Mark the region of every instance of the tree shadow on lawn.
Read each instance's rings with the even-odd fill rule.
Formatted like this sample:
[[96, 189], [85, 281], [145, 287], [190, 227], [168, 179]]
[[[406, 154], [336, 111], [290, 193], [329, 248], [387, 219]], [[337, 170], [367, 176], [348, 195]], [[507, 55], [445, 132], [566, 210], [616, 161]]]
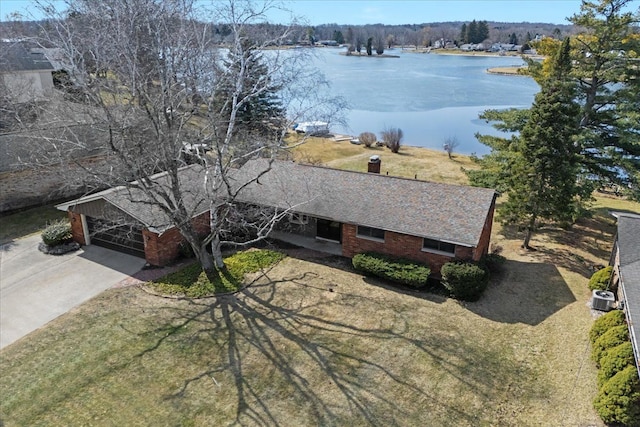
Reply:
[[[605, 260], [609, 258], [615, 230], [605, 218], [599, 217], [592, 218], [582, 218], [575, 223], [572, 228], [566, 230], [558, 227], [549, 226], [543, 226], [533, 234], [531, 256], [542, 262], [559, 266], [588, 278], [598, 269], [603, 267], [600, 262], [592, 260]], [[514, 226], [504, 226], [499, 234], [510, 240], [521, 240], [525, 235]]]
[[[327, 289], [332, 285], [313, 271], [307, 271], [280, 279], [270, 278], [268, 272], [239, 293], [206, 300], [195, 300], [175, 311], [172, 327], [155, 345], [143, 353], [152, 352], [171, 335], [178, 334], [187, 325], [197, 323], [214, 348], [207, 347], [207, 353], [225, 355], [197, 375], [186, 379], [178, 391], [166, 397], [177, 405], [191, 386], [205, 377], [232, 378], [234, 391], [226, 390], [225, 395], [234, 395], [235, 420], [226, 420], [229, 424], [292, 425], [303, 423], [314, 425], [341, 425], [349, 423], [386, 426], [411, 424], [410, 419], [425, 426], [433, 420], [453, 419], [465, 425], [490, 424], [492, 411], [485, 413], [484, 404], [499, 401], [509, 383], [530, 374], [528, 367], [505, 358], [501, 351], [475, 342], [461, 344], [461, 335], [431, 325], [414, 316], [411, 303], [392, 295], [397, 304], [363, 295], [361, 289]], [[442, 377], [469, 395], [473, 405], [455, 400], [449, 389], [437, 389]], [[417, 375], [426, 365], [432, 370]], [[440, 379], [433, 381], [430, 376], [436, 374]]]
[[418, 298], [427, 300], [438, 303], [442, 303], [448, 299], [444, 295], [442, 289], [437, 288], [436, 284], [430, 280], [427, 285], [423, 288], [418, 289], [407, 286], [392, 284], [384, 280], [365, 276], [354, 268], [351, 259], [343, 256], [333, 255], [299, 247], [291, 244], [278, 242], [269, 244], [271, 248], [285, 252], [290, 257], [325, 266], [361, 276], [367, 284], [391, 291]]
[[555, 266], [547, 263], [537, 263], [508, 260], [501, 267], [501, 274], [494, 276], [487, 289], [478, 302], [465, 304], [466, 308], [483, 317], [496, 321], [507, 323], [522, 323], [535, 326], [565, 307], [577, 301], [574, 295]]

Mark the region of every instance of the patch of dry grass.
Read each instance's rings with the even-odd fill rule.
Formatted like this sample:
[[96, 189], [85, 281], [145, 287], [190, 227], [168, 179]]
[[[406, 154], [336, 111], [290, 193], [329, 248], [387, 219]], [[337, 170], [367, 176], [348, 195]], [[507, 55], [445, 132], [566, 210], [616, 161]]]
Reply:
[[479, 166], [472, 162], [469, 156], [454, 154], [452, 159], [449, 159], [446, 153], [413, 146], [403, 146], [399, 153], [395, 154], [382, 147], [374, 147], [368, 148], [362, 145], [351, 144], [347, 141], [336, 142], [326, 139], [314, 138], [293, 150], [294, 159], [298, 161], [314, 163], [342, 169], [366, 172], [369, 158], [373, 155], [378, 155], [381, 159], [381, 173], [390, 175], [423, 180], [459, 184], [467, 184], [468, 180], [462, 169], [475, 169]]
[[454, 425], [458, 426], [507, 425], [554, 425], [559, 418], [567, 425], [600, 425], [589, 404], [595, 389], [595, 371], [588, 361], [582, 366], [590, 317], [582, 284], [567, 282], [559, 270], [547, 264], [509, 260], [505, 276], [493, 282], [481, 302], [461, 304], [438, 296], [398, 290], [351, 272], [344, 263], [340, 268], [289, 257], [238, 295], [205, 300], [164, 300], [134, 288], [113, 289], [2, 351], [0, 387], [0, 415], [7, 425], [140, 425]]
[[[577, 425], [603, 426], [591, 406], [596, 392], [596, 370], [589, 359], [588, 334], [592, 322], [587, 281], [595, 266], [607, 263], [615, 226], [608, 209], [640, 211], [640, 204], [598, 195], [591, 217], [580, 221], [569, 231], [546, 226], [533, 235], [534, 252], [520, 249], [522, 235], [512, 227], [494, 226], [492, 241], [508, 259], [501, 274], [494, 276], [481, 301], [463, 304], [437, 295], [399, 290], [353, 272], [345, 259], [299, 257], [306, 251], [298, 251], [261, 276], [239, 294], [203, 300], [168, 300], [152, 296], [137, 288], [112, 289], [0, 352], [0, 418], [8, 425], [341, 425], [407, 425], [504, 426]], [[294, 151], [296, 155], [311, 156], [331, 166], [364, 170], [370, 153], [379, 154], [392, 175], [466, 183], [459, 166], [472, 167], [470, 160], [462, 155], [449, 162], [445, 154], [407, 147], [396, 156], [384, 150], [314, 139]]]

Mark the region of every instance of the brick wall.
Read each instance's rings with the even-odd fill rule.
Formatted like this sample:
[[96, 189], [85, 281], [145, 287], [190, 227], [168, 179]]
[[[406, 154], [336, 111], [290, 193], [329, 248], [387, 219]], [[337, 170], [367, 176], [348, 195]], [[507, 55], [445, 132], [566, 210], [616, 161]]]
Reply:
[[489, 211], [477, 246], [474, 251], [473, 258], [474, 261], [479, 261], [482, 257], [488, 253], [489, 249], [492, 228], [495, 205], [495, 195]]
[[163, 266], [168, 264], [179, 256], [180, 252], [180, 245], [183, 239], [176, 227], [168, 230], [161, 235], [159, 235], [146, 229], [143, 230], [143, 235], [145, 251], [145, 258], [149, 264], [157, 266]]
[[[162, 266], [169, 264], [177, 258], [180, 254], [180, 247], [184, 239], [177, 228], [171, 228], [160, 235], [145, 229], [143, 235], [145, 246], [145, 258], [150, 265]], [[196, 230], [200, 234], [206, 234], [209, 230], [209, 213], [206, 212], [193, 219], [192, 222]]]
[[419, 237], [387, 231], [385, 233], [385, 241], [381, 242], [357, 237], [357, 226], [352, 224], [343, 224], [342, 233], [342, 249], [343, 255], [350, 258], [359, 253], [371, 251], [410, 259], [427, 264], [431, 269], [433, 274], [439, 275], [442, 265], [455, 259], [472, 260], [474, 256], [474, 248], [460, 246], [456, 246], [455, 256], [449, 256], [428, 252], [422, 250], [423, 239]]

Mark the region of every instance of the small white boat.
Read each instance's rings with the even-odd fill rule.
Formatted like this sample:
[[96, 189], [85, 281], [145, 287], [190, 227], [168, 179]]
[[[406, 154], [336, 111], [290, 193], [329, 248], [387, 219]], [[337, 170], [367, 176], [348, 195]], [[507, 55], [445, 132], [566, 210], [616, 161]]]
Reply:
[[294, 130], [299, 133], [304, 133], [310, 135], [323, 135], [329, 133], [329, 125], [327, 122], [315, 121], [310, 122], [302, 122], [295, 125]]

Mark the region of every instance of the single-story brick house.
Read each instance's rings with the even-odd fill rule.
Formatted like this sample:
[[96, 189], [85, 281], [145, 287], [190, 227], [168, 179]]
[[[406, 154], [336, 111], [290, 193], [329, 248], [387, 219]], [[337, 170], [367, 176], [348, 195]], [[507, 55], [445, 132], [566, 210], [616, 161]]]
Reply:
[[[290, 161], [274, 161], [269, 170], [239, 192], [238, 202], [274, 208], [289, 213], [278, 225], [278, 232], [337, 244], [340, 252], [346, 258], [365, 251], [374, 251], [427, 263], [436, 274], [443, 264], [453, 259], [478, 261], [488, 252], [495, 204], [496, 192], [490, 189], [438, 183], [380, 175], [380, 162], [376, 159], [370, 165], [370, 174], [294, 163]], [[118, 247], [114, 240], [121, 239], [121, 248], [145, 257], [149, 263], [156, 265], [168, 264], [178, 254], [181, 237], [169, 221], [159, 224], [157, 220], [159, 213], [143, 202], [144, 197], [124, 188], [114, 188], [59, 205], [60, 209], [69, 211], [75, 240], [82, 244], [111, 242], [110, 247]], [[268, 166], [267, 160], [252, 160], [231, 175], [231, 182], [243, 183], [265, 171]], [[194, 192], [190, 197], [194, 221], [205, 231], [208, 226], [207, 204]], [[118, 215], [139, 223], [134, 233], [130, 227], [118, 228]], [[115, 239], [97, 231], [100, 224], [110, 220]], [[199, 173], [197, 168], [189, 167], [182, 170], [185, 175]], [[198, 188], [200, 181], [194, 175], [192, 182]]]
[[617, 288], [618, 300], [622, 301], [625, 313], [637, 367], [640, 376], [640, 214], [617, 212], [613, 214], [617, 219], [617, 231], [609, 264], [613, 266], [612, 287]]

